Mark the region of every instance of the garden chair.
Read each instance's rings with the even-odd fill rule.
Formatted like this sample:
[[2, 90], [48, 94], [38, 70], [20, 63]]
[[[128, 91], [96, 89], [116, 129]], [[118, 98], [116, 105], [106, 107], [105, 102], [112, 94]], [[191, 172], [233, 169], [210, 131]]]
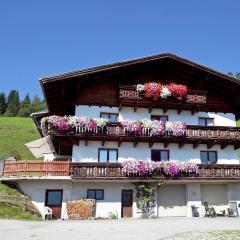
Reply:
[[52, 218], [52, 209], [46, 206], [44, 208], [43, 219], [46, 220], [51, 220]]
[[197, 209], [200, 208], [195, 206], [196, 205], [191, 205], [192, 211], [193, 218], [194, 217], [199, 217], [199, 213]]
[[237, 202], [229, 202], [229, 208], [227, 209], [228, 213], [228, 217], [239, 217], [238, 209], [237, 206]]
[[216, 217], [217, 215], [215, 209], [213, 207], [209, 207], [207, 202], [204, 202], [205, 214], [204, 216], [207, 217]]

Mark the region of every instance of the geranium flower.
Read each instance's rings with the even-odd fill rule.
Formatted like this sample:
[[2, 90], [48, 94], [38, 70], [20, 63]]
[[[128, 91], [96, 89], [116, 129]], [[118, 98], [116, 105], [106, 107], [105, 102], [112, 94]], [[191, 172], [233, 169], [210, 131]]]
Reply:
[[178, 97], [182, 97], [186, 95], [187, 91], [187, 86], [185, 85], [178, 84], [172, 83], [168, 85], [168, 89], [171, 93], [173, 96]]
[[158, 83], [152, 82], [148, 83], [145, 83], [144, 86], [145, 93], [145, 97], [149, 97], [154, 99], [155, 100], [159, 99], [161, 90], [162, 89], [162, 85]]

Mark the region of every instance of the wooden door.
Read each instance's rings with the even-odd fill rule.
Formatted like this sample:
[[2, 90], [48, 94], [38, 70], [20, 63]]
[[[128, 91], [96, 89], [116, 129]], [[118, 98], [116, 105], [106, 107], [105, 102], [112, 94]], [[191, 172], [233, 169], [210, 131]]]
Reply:
[[133, 191], [131, 190], [122, 190], [122, 210], [121, 217], [124, 218], [132, 217], [132, 213], [133, 197]]
[[47, 190], [46, 189], [45, 206], [51, 207], [53, 214], [53, 218], [57, 219], [61, 219], [62, 201], [63, 191], [61, 188], [60, 190], [56, 189], [53, 190], [51, 189]]

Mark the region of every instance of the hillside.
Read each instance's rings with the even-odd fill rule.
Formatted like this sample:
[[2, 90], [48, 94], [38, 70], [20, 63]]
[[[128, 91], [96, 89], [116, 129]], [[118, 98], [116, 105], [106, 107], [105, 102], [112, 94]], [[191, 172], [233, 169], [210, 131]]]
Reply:
[[21, 159], [34, 159], [33, 155], [31, 153], [24, 145], [26, 143], [39, 138], [40, 136], [31, 118], [11, 117], [0, 117], [0, 156], [13, 156], [18, 154], [19, 155]]
[[41, 220], [41, 217], [39, 213], [36, 209], [32, 204], [30, 200], [30, 199], [25, 196], [15, 188], [4, 184], [0, 183], [0, 218], [3, 219], [8, 219], [37, 220]]

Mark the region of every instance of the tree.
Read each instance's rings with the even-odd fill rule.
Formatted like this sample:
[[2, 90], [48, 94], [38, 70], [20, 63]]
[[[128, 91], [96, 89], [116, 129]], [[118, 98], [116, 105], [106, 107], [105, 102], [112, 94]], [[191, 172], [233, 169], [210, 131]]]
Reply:
[[227, 74], [233, 77], [240, 79], [240, 72], [236, 72], [234, 75], [232, 72], [228, 72]]
[[235, 77], [239, 79], [240, 79], [240, 72], [236, 72]]
[[46, 104], [44, 100], [42, 102], [39, 96], [38, 95], [34, 95], [32, 101], [31, 107], [30, 110], [31, 108], [31, 113], [41, 111], [46, 109], [46, 107], [47, 109]]
[[20, 107], [20, 103], [18, 91], [17, 90], [14, 90], [10, 91], [10, 92], [8, 96], [7, 107], [6, 111], [4, 115], [7, 116], [13, 117], [17, 115], [19, 111]]
[[0, 115], [4, 114], [6, 110], [7, 105], [6, 102], [6, 97], [4, 93], [0, 93]]
[[41, 104], [41, 100], [39, 96], [38, 95], [34, 95], [32, 99], [32, 105], [36, 105]]
[[21, 106], [22, 108], [29, 107], [31, 104], [31, 100], [29, 96], [29, 94], [27, 94], [23, 100], [22, 102], [21, 100]]
[[31, 113], [31, 100], [29, 96], [29, 94], [27, 94], [23, 100], [22, 102], [21, 100], [20, 109], [18, 113], [18, 116], [23, 117], [29, 117]]

